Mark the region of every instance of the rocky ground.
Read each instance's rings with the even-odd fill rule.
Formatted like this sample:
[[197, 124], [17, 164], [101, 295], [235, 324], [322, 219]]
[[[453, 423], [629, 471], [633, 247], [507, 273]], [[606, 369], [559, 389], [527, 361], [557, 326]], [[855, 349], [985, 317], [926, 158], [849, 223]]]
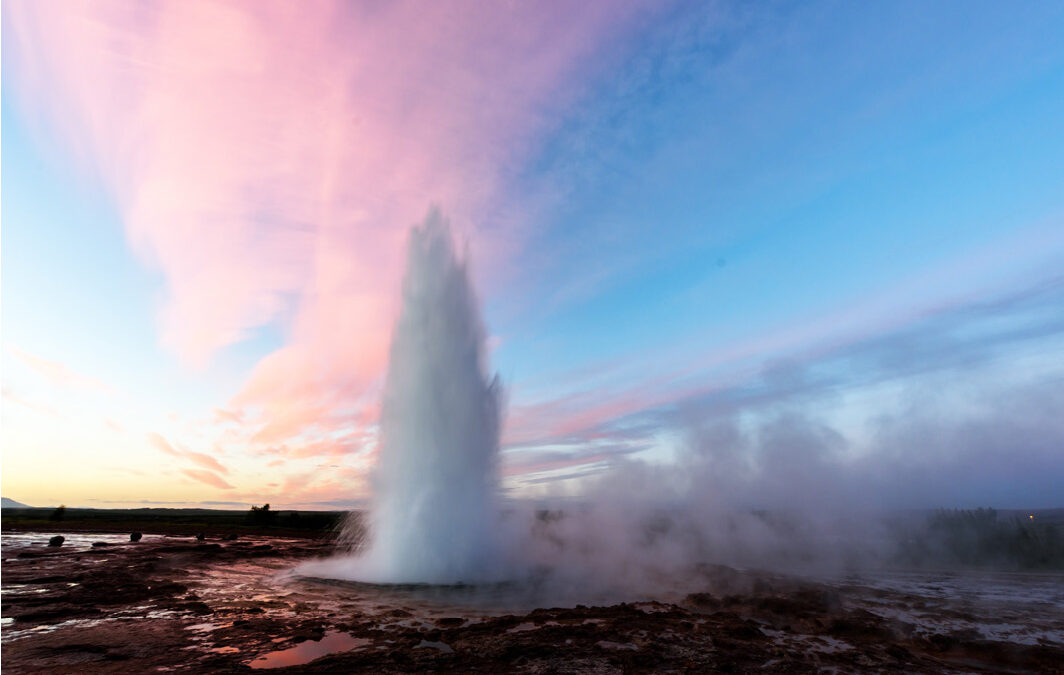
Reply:
[[427, 601], [415, 592], [382, 592], [364, 587], [327, 585], [293, 578], [288, 572], [298, 561], [329, 554], [327, 543], [296, 539], [256, 538], [232, 541], [150, 536], [135, 544], [115, 535], [75, 536], [59, 547], [46, 547], [47, 536], [5, 534], [2, 565], [3, 667], [7, 673], [53, 673], [240, 672], [272, 667], [278, 672], [778, 672], [1064, 672], [1064, 601], [1058, 577], [1019, 581], [1033, 591], [1019, 600], [985, 596], [981, 602], [954, 602], [956, 579], [915, 586], [848, 582], [819, 583], [718, 567], [702, 569], [705, 591], [678, 596], [671, 602], [645, 602], [508, 612], [482, 605], [460, 610], [456, 602]]

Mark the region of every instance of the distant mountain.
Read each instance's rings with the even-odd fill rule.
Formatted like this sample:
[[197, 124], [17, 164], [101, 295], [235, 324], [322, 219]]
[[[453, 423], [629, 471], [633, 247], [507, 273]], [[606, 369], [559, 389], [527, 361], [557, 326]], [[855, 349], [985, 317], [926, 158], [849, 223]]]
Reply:
[[5, 497], [1, 497], [0, 499], [1, 505], [0, 503], [0, 508], [34, 508], [27, 505]]

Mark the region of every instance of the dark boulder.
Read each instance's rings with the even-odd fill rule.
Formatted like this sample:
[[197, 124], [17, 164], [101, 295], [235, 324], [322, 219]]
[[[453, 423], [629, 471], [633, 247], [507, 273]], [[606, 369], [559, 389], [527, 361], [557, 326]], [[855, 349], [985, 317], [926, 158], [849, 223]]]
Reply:
[[238, 539], [238, 535], [236, 533], [232, 533], [225, 536], [223, 540], [230, 541], [235, 541]]
[[61, 547], [65, 540], [65, 537], [61, 535], [57, 535], [50, 538], [48, 545], [50, 547]]
[[137, 542], [141, 540], [142, 538], [142, 533], [138, 532], [134, 532], [130, 534], [130, 541], [133, 542]]
[[100, 548], [107, 547], [111, 546], [111, 543], [105, 542], [93, 542], [91, 546], [94, 548]]
[[201, 532], [195, 536], [196, 541], [201, 541], [201, 542], [205, 540], [205, 533]]

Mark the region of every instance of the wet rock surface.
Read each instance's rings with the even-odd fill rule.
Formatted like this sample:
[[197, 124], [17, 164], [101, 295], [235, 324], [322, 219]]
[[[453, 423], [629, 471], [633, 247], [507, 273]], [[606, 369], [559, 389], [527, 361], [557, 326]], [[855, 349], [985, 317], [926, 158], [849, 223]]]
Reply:
[[274, 672], [795, 672], [1059, 672], [1064, 661], [1064, 592], [1060, 576], [978, 577], [921, 575], [878, 582], [857, 581], [817, 582], [710, 566], [693, 573], [689, 586], [701, 589], [653, 601], [509, 611], [489, 603], [462, 603], [353, 585], [318, 583], [293, 577], [289, 571], [300, 561], [329, 554], [329, 544], [306, 540], [245, 537], [228, 541], [146, 535], [139, 544], [99, 535], [52, 549], [39, 534], [37, 540], [3, 535], [3, 666], [9, 673], [102, 672], [249, 672], [267, 667]]

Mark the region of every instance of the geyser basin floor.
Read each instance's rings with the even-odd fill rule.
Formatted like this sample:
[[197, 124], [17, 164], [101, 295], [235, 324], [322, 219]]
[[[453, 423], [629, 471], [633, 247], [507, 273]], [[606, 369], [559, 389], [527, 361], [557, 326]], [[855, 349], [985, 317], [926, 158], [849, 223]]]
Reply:
[[251, 672], [251, 665], [280, 665], [280, 659], [314, 660], [268, 672], [545, 671], [666, 671], [805, 672], [818, 668], [849, 672], [892, 670], [908, 672], [1047, 672], [1064, 660], [1064, 576], [1057, 574], [884, 574], [827, 584], [714, 567], [677, 582], [689, 591], [625, 604], [513, 611], [501, 606], [451, 604], [372, 587], [356, 588], [299, 581], [288, 572], [299, 562], [328, 554], [328, 545], [307, 541], [258, 538], [200, 546], [189, 538], [154, 538], [145, 544], [47, 549], [47, 535], [3, 536], [3, 664], [10, 673], [101, 672]]

